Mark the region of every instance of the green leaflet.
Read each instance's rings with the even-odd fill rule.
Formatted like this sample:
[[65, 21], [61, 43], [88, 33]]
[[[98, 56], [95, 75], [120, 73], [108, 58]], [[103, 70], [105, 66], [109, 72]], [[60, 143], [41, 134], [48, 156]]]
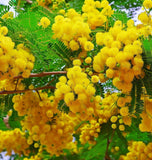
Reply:
[[8, 129], [5, 124], [3, 120], [2, 119], [1, 117], [0, 119], [0, 130], [4, 130], [2, 131], [8, 130]]
[[0, 5], [0, 17], [9, 11], [10, 7], [11, 6], [8, 6]]
[[97, 144], [90, 150], [84, 151], [80, 157], [81, 159], [90, 160], [98, 160], [98, 159], [102, 160], [104, 159], [107, 145], [107, 140], [104, 134], [101, 134], [97, 139]]
[[70, 2], [69, 0], [70, 8], [74, 8], [76, 11], [80, 11], [84, 3], [84, 0], [71, 0]]

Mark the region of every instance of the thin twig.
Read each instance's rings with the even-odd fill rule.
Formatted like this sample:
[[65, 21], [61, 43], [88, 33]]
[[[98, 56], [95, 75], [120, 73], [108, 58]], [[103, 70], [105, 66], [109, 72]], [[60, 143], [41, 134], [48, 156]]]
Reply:
[[19, 80], [18, 78], [15, 86], [15, 90], [17, 90], [17, 87]]
[[[52, 71], [54, 72], [49, 72], [35, 73], [31, 73], [29, 77], [42, 77], [50, 75], [64, 74], [68, 73], [65, 71]], [[23, 75], [19, 75], [19, 76], [14, 77], [14, 79], [24, 78], [21, 76]]]
[[115, 130], [113, 130], [110, 140], [108, 136], [107, 140], [107, 144], [105, 156], [105, 160], [111, 160], [110, 156], [108, 155], [108, 151], [110, 143], [111, 143], [114, 136], [114, 134]]
[[0, 95], [7, 94], [13, 94], [18, 93], [22, 93], [32, 90], [30, 91], [34, 90], [38, 90], [49, 89], [55, 89], [55, 87], [53, 86], [42, 86], [44, 87], [40, 87], [33, 89], [20, 90], [6, 91], [5, 90], [1, 91], [0, 90]]
[[42, 101], [42, 99], [40, 95], [38, 90], [36, 90], [37, 93], [39, 97], [40, 101]]

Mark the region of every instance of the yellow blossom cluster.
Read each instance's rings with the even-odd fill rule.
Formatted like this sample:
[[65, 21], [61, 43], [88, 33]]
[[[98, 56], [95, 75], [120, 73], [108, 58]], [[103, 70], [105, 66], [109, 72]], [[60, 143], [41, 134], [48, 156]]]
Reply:
[[138, 24], [136, 27], [138, 32], [140, 36], [144, 36], [144, 38], [146, 38], [151, 35], [152, 35], [152, 18], [150, 14], [150, 13], [152, 6], [152, 1], [150, 0], [144, 0], [143, 4], [144, 12], [141, 12], [138, 16], [138, 20], [141, 21], [142, 24]]
[[[30, 146], [34, 142], [40, 142], [41, 145], [45, 145], [46, 146], [45, 150], [46, 150], [52, 155], [60, 156], [59, 155], [63, 153], [63, 149], [69, 149], [67, 144], [72, 143], [73, 138], [72, 135], [74, 128], [74, 124], [71, 118], [66, 114], [62, 113], [57, 109], [58, 105], [58, 100], [56, 100], [54, 96], [50, 96], [50, 97], [45, 93], [41, 93], [40, 91], [38, 95], [37, 92], [28, 91], [23, 95], [15, 95], [13, 98], [14, 105], [14, 109], [17, 111], [19, 116], [24, 116], [24, 118], [21, 122], [22, 127], [23, 131], [29, 131], [29, 135], [27, 141], [27, 142]], [[39, 146], [36, 144], [33, 145], [37, 148]], [[75, 146], [75, 144], [72, 145]], [[71, 145], [70, 148], [72, 148]]]
[[83, 7], [82, 5], [82, 10], [84, 13], [83, 12], [82, 17], [85, 19], [83, 20], [87, 20], [87, 24], [88, 22], [90, 28], [92, 29], [96, 29], [94, 28], [101, 26], [105, 26], [105, 22], [107, 22], [107, 17], [111, 17], [111, 16], [114, 12], [109, 4], [110, 3], [106, 0], [102, 0], [101, 2], [99, 1], [89, 0], [85, 0]]
[[65, 0], [35, 0], [39, 3], [37, 4], [44, 7], [47, 6], [52, 5], [52, 9], [55, 10], [53, 9], [57, 9], [61, 6], [62, 6], [63, 3], [65, 3]]
[[81, 128], [81, 132], [80, 139], [81, 144], [84, 144], [88, 142], [90, 144], [96, 145], [94, 144], [96, 144], [95, 137], [96, 139], [99, 135], [100, 131], [100, 124], [95, 120], [91, 120], [90, 124], [86, 124]]
[[8, 12], [4, 14], [1, 18], [4, 19], [13, 19], [13, 12]]
[[79, 49], [80, 47], [81, 46], [83, 50], [84, 50], [88, 51], [93, 49], [94, 47], [93, 43], [89, 41], [91, 38], [89, 34], [91, 33], [91, 31], [88, 24], [85, 22], [84, 21], [82, 16], [73, 9], [69, 9], [65, 15], [65, 17], [61, 15], [56, 16], [55, 18], [55, 22], [52, 26], [52, 29], [54, 33], [53, 38], [61, 40], [67, 46], [73, 51], [75, 51]]
[[113, 27], [110, 28], [109, 32], [101, 33], [103, 32], [98, 32], [96, 35], [96, 41], [97, 45], [102, 45], [104, 46], [100, 51], [94, 58], [93, 63], [93, 67], [95, 71], [99, 73], [101, 72], [105, 72], [107, 78], [113, 78], [113, 85], [123, 92], [127, 92], [131, 91], [132, 87], [132, 82], [135, 76], [138, 76], [142, 74], [142, 68], [144, 63], [142, 59], [141, 53], [142, 53], [141, 43], [138, 39], [139, 36], [137, 30], [132, 26], [128, 27], [125, 31], [123, 28], [122, 22], [120, 21], [116, 21]]
[[146, 145], [144, 142], [140, 141], [135, 141], [131, 142], [131, 143], [128, 148], [129, 151], [125, 156], [123, 155], [120, 156], [119, 160], [136, 160], [134, 159], [143, 160], [151, 160], [152, 158], [152, 144], [151, 142]]
[[93, 83], [88, 79], [87, 74], [82, 71], [81, 67], [76, 65], [76, 66], [73, 67], [68, 69], [67, 74], [67, 79], [65, 76], [61, 76], [58, 83], [56, 83], [56, 88], [57, 88], [54, 93], [55, 94], [55, 98], [59, 100], [64, 100], [65, 103], [69, 108], [71, 112], [77, 115], [79, 115], [81, 120], [88, 120], [93, 118], [93, 116], [97, 116], [100, 109], [101, 96], [95, 96], [96, 89], [94, 87]]
[[143, 132], [152, 132], [152, 99], [148, 98], [147, 97], [144, 101], [144, 110], [140, 116], [142, 118], [141, 123], [139, 126], [140, 131]]
[[4, 151], [5, 150], [7, 151], [7, 155], [11, 155], [13, 151], [21, 156], [23, 154], [27, 156], [28, 156], [29, 152], [30, 152], [29, 148], [29, 144], [28, 146], [27, 141], [24, 135], [24, 134], [26, 134], [19, 129], [17, 128], [13, 130], [1, 131], [0, 129], [0, 152]]
[[39, 3], [37, 4], [41, 6], [46, 6], [52, 3], [52, 0], [35, 0]]
[[112, 123], [111, 127], [114, 129], [118, 128], [116, 127], [119, 126], [119, 130], [122, 131], [126, 130], [125, 129], [125, 125], [126, 125], [130, 126], [132, 121], [131, 120], [131, 115], [129, 113], [129, 108], [127, 104], [130, 104], [131, 100], [131, 96], [121, 97], [120, 95], [117, 99], [117, 100], [116, 104], [118, 108], [117, 113], [118, 114], [114, 114], [116, 115], [112, 116], [110, 120]]
[[36, 155], [34, 156], [29, 157], [31, 158], [25, 158], [22, 160], [42, 160], [42, 158]]
[[117, 112], [117, 107], [116, 102], [118, 98], [117, 93], [114, 93], [110, 94], [105, 94], [105, 96], [102, 100], [101, 103], [101, 107], [99, 112], [98, 113], [98, 118], [99, 116], [98, 121], [101, 125], [103, 123], [107, 123], [111, 116], [115, 115]]
[[32, 69], [33, 69], [34, 64], [33, 64], [35, 60], [34, 56], [31, 54], [26, 50], [24, 48], [22, 44], [18, 45], [17, 49], [14, 48], [15, 44], [11, 39], [10, 37], [6, 36], [6, 35], [8, 31], [7, 27], [3, 26], [4, 27], [0, 27], [0, 80], [9, 79], [10, 79], [21, 74], [24, 78], [28, 78]]
[[[65, 12], [63, 16], [59, 15], [55, 17], [55, 22], [52, 27], [52, 29], [54, 33], [53, 38], [56, 38], [62, 41], [68, 47], [73, 51], [77, 51], [80, 47], [84, 51], [90, 51], [94, 49], [94, 45], [91, 41], [91, 38], [89, 34], [91, 33], [91, 29], [95, 29], [95, 28], [100, 26], [104, 26], [108, 16], [110, 17], [113, 12], [109, 3], [107, 0], [101, 1], [103, 2], [91, 0], [85, 0], [84, 4], [82, 8], [83, 13], [81, 14], [80, 14], [73, 9], [69, 9], [66, 14]], [[102, 12], [97, 9], [101, 9], [102, 7]]]
[[0, 85], [0, 87], [1, 85], [0, 90], [4, 91], [3, 90], [11, 91], [16, 90], [24, 90], [25, 88], [24, 84], [22, 83], [21, 82], [22, 79], [16, 80], [18, 79], [5, 79], [7, 80], [2, 80]]

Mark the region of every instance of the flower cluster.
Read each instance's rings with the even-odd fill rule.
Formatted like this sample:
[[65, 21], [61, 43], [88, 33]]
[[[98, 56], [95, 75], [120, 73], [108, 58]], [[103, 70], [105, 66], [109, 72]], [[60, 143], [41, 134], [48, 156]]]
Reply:
[[30, 152], [29, 148], [29, 144], [28, 146], [27, 141], [24, 135], [24, 131], [23, 133], [20, 129], [16, 128], [17, 129], [10, 131], [12, 130], [2, 131], [0, 129], [0, 152], [4, 151], [5, 150], [7, 151], [7, 155], [11, 155], [13, 151], [21, 156], [23, 154], [27, 156], [28, 156], [29, 152]]
[[15, 47], [14, 49], [15, 44], [11, 39], [10, 37], [6, 36], [6, 35], [8, 31], [7, 27], [3, 26], [4, 27], [0, 27], [0, 38], [1, 36], [0, 43], [0, 80], [9, 79], [10, 79], [21, 74], [24, 78], [28, 78], [32, 69], [33, 69], [34, 64], [33, 64], [35, 60], [34, 56], [27, 51], [22, 44], [19, 44], [16, 50]]
[[107, 17], [111, 17], [111, 16], [114, 12], [109, 4], [110, 3], [106, 0], [102, 0], [101, 2], [99, 1], [89, 0], [85, 0], [84, 4], [82, 8], [82, 10], [84, 13], [83, 12], [82, 17], [84, 17], [84, 20], [87, 20], [87, 22], [89, 25], [91, 29], [95, 29], [97, 27], [105, 26], [105, 22], [107, 22]]
[[55, 94], [55, 98], [59, 100], [64, 100], [65, 103], [69, 108], [71, 112], [78, 116], [79, 115], [81, 120], [90, 120], [94, 117], [92, 116], [97, 116], [100, 109], [101, 96], [95, 96], [96, 89], [94, 87], [93, 83], [88, 79], [87, 74], [83, 72], [80, 66], [81, 62], [80, 60], [74, 60], [74, 62], [72, 62], [76, 65], [73, 67], [68, 69], [67, 74], [67, 78], [64, 76], [60, 77], [58, 83], [56, 83], [56, 88], [57, 88], [54, 93]]
[[[134, 77], [138, 76], [142, 74], [142, 68], [144, 63], [142, 59], [141, 53], [142, 53], [141, 43], [138, 39], [139, 36], [137, 31], [135, 27], [130, 24], [130, 25], [125, 31], [123, 28], [122, 22], [120, 21], [116, 21], [114, 25], [114, 27], [110, 28], [109, 32], [101, 33], [103, 32], [98, 32], [96, 35], [96, 41], [97, 45], [102, 45], [104, 46], [100, 51], [94, 58], [93, 65], [94, 70], [99, 73], [101, 72], [105, 72], [106, 76], [109, 78], [113, 78], [113, 85], [117, 87], [120, 90], [125, 93], [131, 91], [132, 87], [132, 82], [134, 78]], [[131, 19], [128, 23], [132, 23]]]
[[69, 9], [67, 12], [65, 17], [60, 15], [56, 16], [55, 18], [55, 22], [52, 26], [52, 29], [54, 33], [53, 38], [56, 38], [60, 40], [73, 51], [79, 50], [80, 46], [85, 50], [92, 50], [94, 47], [94, 45], [89, 41], [91, 37], [90, 36], [91, 31], [88, 24], [85, 22], [84, 21], [82, 16], [73, 9]]
[[96, 144], [96, 142], [94, 138], [97, 138], [99, 136], [100, 130], [100, 124], [95, 120], [91, 120], [90, 124], [86, 124], [81, 128], [81, 132], [80, 139], [81, 144], [84, 144], [88, 142], [90, 144], [94, 144], [92, 145]]
[[117, 93], [113, 93], [111, 94], [105, 94], [105, 98], [103, 98], [101, 104], [100, 109], [98, 113], [98, 118], [99, 116], [98, 120], [100, 124], [105, 123], [107, 123], [111, 116], [115, 115], [116, 113], [117, 115], [117, 107], [116, 102], [118, 98]]
[[135, 141], [131, 142], [131, 143], [128, 148], [129, 151], [125, 156], [121, 155], [119, 159], [120, 160], [125, 160], [134, 159], [138, 159], [143, 160], [141, 159], [151, 160], [152, 158], [152, 144], [151, 142], [146, 145], [144, 142], [140, 141]]
[[144, 102], [145, 102], [144, 106], [144, 110], [140, 116], [142, 118], [141, 123], [139, 126], [140, 131], [145, 132], [152, 132], [152, 99], [148, 98], [146, 98]]
[[[41, 93], [41, 91], [38, 95], [36, 92], [29, 91], [22, 95], [15, 95], [13, 98], [14, 105], [14, 109], [17, 111], [19, 116], [24, 116], [24, 118], [21, 122], [22, 127], [23, 131], [29, 130], [29, 135], [27, 141], [29, 145], [33, 144], [34, 141], [42, 143], [40, 144], [46, 146], [45, 150], [46, 150], [52, 155], [60, 156], [59, 155], [63, 153], [63, 149], [69, 149], [67, 144], [72, 143], [73, 138], [72, 136], [73, 130], [74, 128], [72, 119], [66, 114], [62, 113], [57, 109], [58, 105], [58, 100], [56, 100], [54, 96], [48, 97], [49, 96], [45, 93]], [[37, 145], [34, 146], [37, 147]]]
[[65, 2], [65, 0], [36, 0], [38, 3], [38, 5], [43, 6], [43, 7], [52, 5], [52, 9], [54, 10], [60, 8]]
[[[86, 51], [90, 51], [94, 49], [94, 45], [91, 41], [90, 42], [91, 38], [89, 34], [91, 33], [91, 29], [95, 29], [95, 28], [100, 26], [104, 26], [106, 21], [107, 21], [107, 16], [112, 16], [110, 15], [114, 13], [113, 12], [107, 0], [101, 1], [103, 2], [91, 0], [85, 0], [82, 10], [85, 13], [81, 14], [77, 13], [74, 9], [69, 9], [66, 14], [63, 14], [66, 16], [63, 16], [59, 15], [55, 17], [55, 22], [52, 27], [54, 34], [53, 38], [57, 38], [65, 43], [65, 45], [69, 47], [72, 51], [75, 51], [81, 48]], [[102, 7], [102, 11], [100, 11], [97, 9], [101, 9]]]
[[13, 12], [8, 12], [4, 14], [1, 18], [4, 19], [13, 19]]

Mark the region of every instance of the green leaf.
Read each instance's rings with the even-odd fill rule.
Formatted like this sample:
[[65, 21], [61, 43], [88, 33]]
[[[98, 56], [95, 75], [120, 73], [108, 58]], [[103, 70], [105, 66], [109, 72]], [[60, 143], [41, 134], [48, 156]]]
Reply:
[[8, 130], [8, 129], [5, 124], [3, 120], [2, 119], [1, 117], [0, 120], [0, 130], [5, 130], [3, 131], [7, 130]]
[[100, 160], [104, 159], [107, 145], [107, 140], [104, 134], [101, 134], [97, 139], [97, 144], [90, 150], [83, 152], [81, 156], [79, 156], [83, 159], [88, 160], [93, 160], [102, 159]]

